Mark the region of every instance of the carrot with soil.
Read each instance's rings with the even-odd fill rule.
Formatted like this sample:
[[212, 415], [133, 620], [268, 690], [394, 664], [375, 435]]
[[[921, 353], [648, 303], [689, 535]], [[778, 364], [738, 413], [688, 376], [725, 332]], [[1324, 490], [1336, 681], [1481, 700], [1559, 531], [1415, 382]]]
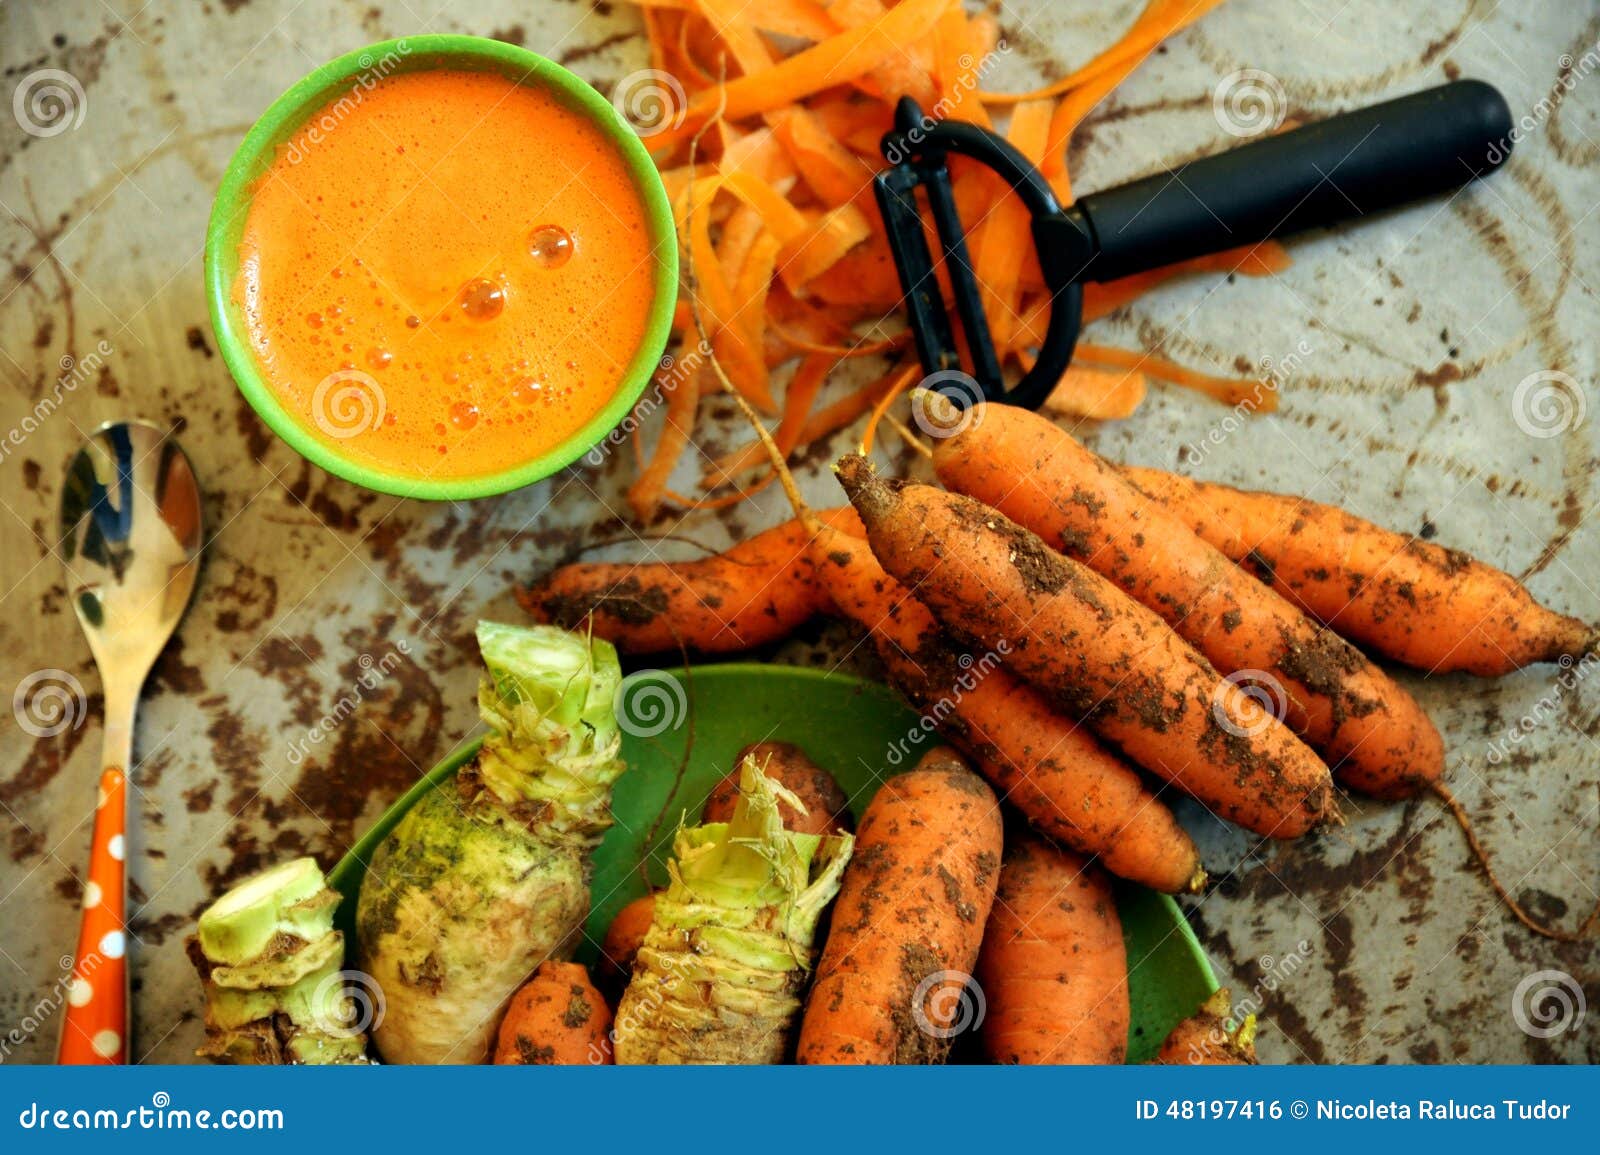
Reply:
[[628, 985], [636, 955], [653, 921], [656, 895], [652, 893], [635, 899], [622, 908], [613, 918], [602, 941], [596, 970], [598, 979], [607, 992], [619, 998]]
[[1079, 856], [1030, 836], [1008, 840], [995, 906], [986, 928], [977, 975], [988, 1008], [980, 1033], [989, 1059], [1004, 1064], [1119, 1064], [1125, 1061], [1130, 1019], [1126, 949], [1110, 880], [1100, 869]]
[[[825, 594], [814, 580], [807, 545], [812, 534], [796, 519], [759, 534], [713, 557], [682, 563], [579, 563], [561, 567], [528, 589], [517, 590], [517, 600], [537, 621], [575, 628], [585, 622], [624, 653], [645, 654], [684, 649], [706, 653], [736, 652], [776, 640], [829, 605]], [[860, 525], [848, 508], [824, 511], [817, 515], [826, 523], [848, 528]]]
[[[934, 468], [951, 489], [986, 503], [1109, 580], [1158, 615], [1224, 674], [1265, 675], [1253, 689], [1271, 700], [1270, 709], [1324, 756], [1343, 785], [1383, 798], [1407, 797], [1444, 774], [1443, 739], [1415, 699], [1342, 638], [1318, 625], [1192, 532], [1174, 515], [1048, 419], [1014, 406], [984, 405], [972, 411], [970, 420], [945, 422], [956, 432], [934, 443]], [[952, 408], [948, 399], [928, 394], [922, 404]]]
[[1164, 1042], [1154, 1062], [1165, 1065], [1254, 1065], [1257, 1061], [1254, 1045], [1256, 1022], [1254, 1015], [1247, 1015], [1241, 1022], [1235, 1023], [1229, 990], [1222, 988], [1213, 993], [1192, 1016], [1175, 1027]]
[[1198, 892], [1205, 878], [1194, 843], [1165, 805], [1150, 792], [1134, 769], [1102, 745], [1086, 728], [1054, 710], [1042, 695], [990, 656], [973, 655], [945, 631], [930, 610], [884, 572], [865, 541], [822, 526], [812, 544], [817, 571], [840, 613], [870, 632], [891, 683], [922, 714], [937, 721], [941, 732], [972, 759], [976, 770], [1042, 834], [1098, 859], [1114, 874], [1167, 893]]
[[609, 1035], [612, 1019], [609, 1007], [596, 989], [583, 965], [552, 960], [544, 962], [513, 997], [500, 1027], [494, 1059], [496, 1065], [609, 1065], [613, 1060]]
[[751, 744], [736, 755], [733, 770], [719, 782], [708, 797], [702, 812], [701, 823], [731, 822], [739, 801], [742, 769], [746, 759], [753, 759], [767, 777], [772, 778], [800, 801], [797, 806], [780, 797], [779, 814], [785, 829], [795, 833], [822, 835], [852, 833], [854, 826], [848, 798], [828, 772], [815, 764], [798, 746], [790, 743], [771, 741]]
[[1515, 578], [1462, 552], [1377, 526], [1342, 509], [1296, 497], [1196, 481], [1154, 469], [1124, 466], [1121, 471], [1138, 487], [1167, 506], [1197, 534], [1294, 603], [1350, 639], [1383, 656], [1432, 673], [1462, 671], [1484, 676], [1499, 676], [1534, 663], [1581, 657], [1596, 649], [1595, 627], [1541, 606]]
[[1328, 769], [1307, 746], [1237, 687], [1221, 679], [1212, 666], [1156, 616], [1099, 575], [1049, 549], [1043, 541], [979, 502], [922, 485], [884, 482], [862, 456], [848, 455], [835, 470], [862, 518], [872, 547], [886, 571], [909, 587], [942, 621], [992, 648], [1006, 642], [1006, 664], [1140, 765], [1199, 798], [1220, 816], [1265, 836], [1290, 839], [1338, 817]]
[[873, 798], [859, 825], [856, 856], [846, 873], [800, 1030], [798, 1061], [809, 1064], [923, 1064], [944, 1062], [950, 1045], [946, 1027], [953, 1003], [964, 995], [952, 985], [954, 977], [972, 974], [995, 893], [1003, 846], [999, 807], [991, 790], [952, 752], [942, 747], [926, 755], [914, 770], [888, 779]]

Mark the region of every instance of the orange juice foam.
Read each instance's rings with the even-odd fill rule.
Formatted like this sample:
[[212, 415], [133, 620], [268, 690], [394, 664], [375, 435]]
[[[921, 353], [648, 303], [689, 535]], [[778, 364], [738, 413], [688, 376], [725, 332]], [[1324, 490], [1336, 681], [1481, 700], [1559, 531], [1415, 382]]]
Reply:
[[359, 464], [417, 478], [463, 479], [504, 471], [549, 451], [583, 426], [611, 399], [644, 336], [656, 272], [643, 203], [622, 157], [601, 129], [533, 82], [521, 86], [497, 74], [440, 70], [397, 74], [331, 103], [283, 146], [252, 193], [234, 290], [265, 377], [287, 410], [313, 435]]

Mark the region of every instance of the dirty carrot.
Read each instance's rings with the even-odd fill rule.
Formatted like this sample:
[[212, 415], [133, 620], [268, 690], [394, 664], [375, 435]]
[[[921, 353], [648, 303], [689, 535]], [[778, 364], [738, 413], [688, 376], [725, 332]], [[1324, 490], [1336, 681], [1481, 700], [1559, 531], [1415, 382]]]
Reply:
[[1234, 1023], [1229, 990], [1222, 987], [1204, 1001], [1195, 1014], [1182, 1022], [1167, 1036], [1154, 1062], [1165, 1065], [1254, 1065], [1257, 1061], [1254, 1045], [1256, 1022], [1254, 1015], [1246, 1015], [1241, 1022]]
[[766, 776], [776, 781], [800, 801], [804, 809], [797, 809], [786, 801], [780, 801], [778, 811], [785, 829], [797, 833], [823, 836], [854, 831], [854, 823], [849, 807], [849, 800], [828, 771], [815, 764], [800, 747], [787, 742], [767, 741], [747, 746], [733, 760], [734, 769], [720, 781], [707, 798], [701, 817], [701, 823], [730, 822], [739, 800], [740, 769], [747, 758], [753, 758]]
[[628, 985], [637, 951], [652, 923], [656, 896], [652, 893], [636, 898], [623, 907], [613, 918], [602, 941], [596, 971], [602, 985], [614, 998], [619, 997]]
[[[1323, 754], [1342, 784], [1384, 798], [1407, 797], [1444, 773], [1443, 739], [1418, 703], [1347, 641], [1317, 624], [1196, 535], [1174, 515], [1048, 419], [1014, 406], [982, 406], [961, 426], [949, 415], [953, 435], [934, 442], [934, 465], [941, 480], [952, 489], [992, 506], [1064, 553], [1101, 574], [1165, 620], [1220, 671], [1228, 675]], [[929, 398], [926, 404], [949, 405], [943, 398]]]
[[[891, 684], [922, 714], [940, 719], [940, 731], [967, 754], [989, 783], [1042, 834], [1099, 859], [1110, 872], [1164, 893], [1199, 891], [1205, 879], [1194, 844], [1165, 804], [1152, 794], [1135, 770], [1101, 744], [1085, 727], [1053, 709], [1041, 694], [1004, 667], [1000, 654], [974, 655], [944, 631], [931, 611], [883, 571], [866, 542], [824, 525], [811, 546], [817, 573], [839, 612], [870, 632]], [[891, 767], [903, 755], [890, 751]]]
[[809, 1064], [923, 1064], [944, 1062], [950, 1043], [949, 1016], [963, 1013], [966, 992], [945, 989], [949, 973], [972, 974], [995, 893], [1003, 846], [1001, 820], [994, 794], [954, 753], [943, 747], [926, 755], [914, 770], [888, 779], [871, 800], [859, 826], [855, 856], [846, 872], [800, 1030], [797, 1061]]
[[1088, 860], [1031, 836], [1008, 838], [996, 901], [986, 928], [977, 973], [988, 1010], [980, 1031], [984, 1050], [992, 1061], [1005, 1064], [1121, 1064], [1125, 1058], [1131, 1016], [1126, 951], [1110, 879]]
[[613, 1062], [609, 1032], [612, 1020], [611, 1011], [590, 980], [584, 967], [576, 963], [551, 960], [544, 962], [512, 998], [499, 1030], [494, 1062], [501, 1065], [599, 1065]]
[[[807, 544], [811, 534], [797, 521], [790, 521], [735, 545], [725, 553], [690, 562], [637, 564], [615, 563], [579, 563], [562, 567], [531, 587], [517, 591], [518, 602], [539, 622], [592, 623], [595, 632], [627, 653], [657, 653], [682, 648], [705, 653], [737, 651], [779, 638], [828, 605], [825, 593], [814, 582]], [[858, 524], [847, 508], [820, 513], [825, 521], [847, 527]]]
[[1194, 795], [1220, 816], [1268, 837], [1291, 838], [1338, 817], [1328, 769], [1309, 748], [1247, 695], [1219, 677], [1214, 668], [1155, 615], [1101, 576], [1049, 549], [1039, 538], [974, 500], [916, 484], [889, 484], [876, 476], [867, 460], [855, 455], [843, 457], [835, 471], [861, 516], [874, 551], [887, 572], [905, 584], [942, 619], [991, 648], [1005, 642], [1007, 665], [1143, 767]]
[[1125, 475], [1172, 510], [1201, 537], [1283, 595], [1343, 635], [1381, 655], [1432, 673], [1462, 671], [1484, 676], [1499, 676], [1533, 663], [1577, 659], [1595, 651], [1595, 627], [1542, 606], [1516, 578], [1459, 551], [1372, 524], [1343, 509], [1287, 495], [1240, 490], [1145, 468], [1123, 467]]

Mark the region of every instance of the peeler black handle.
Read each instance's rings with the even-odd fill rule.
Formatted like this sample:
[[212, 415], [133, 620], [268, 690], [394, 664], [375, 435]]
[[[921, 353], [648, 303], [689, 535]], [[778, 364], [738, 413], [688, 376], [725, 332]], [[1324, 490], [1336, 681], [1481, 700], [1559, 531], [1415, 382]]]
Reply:
[[1075, 278], [1103, 282], [1185, 259], [1353, 218], [1457, 188], [1499, 167], [1511, 148], [1512, 112], [1493, 85], [1464, 79], [1255, 141], [1182, 167], [1084, 197], [1062, 214], [1089, 233], [1091, 255]]

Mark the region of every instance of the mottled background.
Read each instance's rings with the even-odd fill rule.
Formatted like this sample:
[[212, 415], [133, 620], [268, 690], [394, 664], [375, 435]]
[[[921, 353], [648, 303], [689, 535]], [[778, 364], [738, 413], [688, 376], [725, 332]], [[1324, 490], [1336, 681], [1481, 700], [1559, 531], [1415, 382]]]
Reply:
[[[57, 987], [73, 940], [99, 741], [99, 686], [52, 557], [60, 469], [83, 433], [104, 419], [142, 416], [178, 427], [205, 486], [210, 542], [195, 604], [147, 685], [138, 744], [132, 864], [137, 1056], [182, 1062], [199, 1041], [198, 993], [180, 946], [198, 910], [223, 887], [265, 863], [308, 851], [330, 866], [359, 830], [474, 725], [472, 621], [485, 613], [517, 614], [507, 590], [595, 542], [623, 540], [597, 556], [692, 556], [685, 542], [644, 543], [617, 513], [631, 465], [624, 454], [493, 501], [425, 506], [363, 492], [313, 469], [272, 438], [234, 391], [211, 338], [201, 284], [201, 244], [212, 192], [241, 134], [279, 91], [326, 58], [383, 37], [438, 30], [497, 36], [552, 55], [604, 89], [645, 62], [636, 13], [608, 0], [138, 3], [133, 0], [9, 0], [0, 6], [1, 105], [42, 68], [69, 72], [83, 92], [62, 132], [36, 137], [0, 106], [0, 430], [11, 431], [0, 462], [0, 691], [43, 669], [64, 669], [87, 689], [87, 716], [58, 736], [35, 739], [7, 719], [0, 743], [0, 1027], [7, 1061], [47, 1060], [59, 1024], [27, 1018]], [[1278, 79], [1291, 117], [1306, 119], [1463, 75], [1492, 79], [1526, 121], [1513, 161], [1484, 188], [1291, 244], [1295, 266], [1275, 280], [1201, 278], [1174, 285], [1095, 326], [1095, 340], [1156, 344], [1187, 364], [1228, 373], [1282, 367], [1282, 413], [1241, 423], [1205, 399], [1161, 388], [1131, 421], [1081, 431], [1110, 457], [1171, 467], [1203, 442], [1195, 474], [1335, 499], [1375, 519], [1476, 553], [1524, 577], [1549, 605], [1600, 619], [1600, 533], [1592, 522], [1598, 413], [1577, 410], [1596, 377], [1600, 107], [1597, 7], [1581, 2], [1233, 0], [1162, 50], [1090, 118], [1071, 155], [1077, 187], [1086, 191], [1231, 144], [1212, 108], [1218, 80], [1246, 67]], [[1596, 1061], [1599, 981], [1594, 948], [1537, 940], [1505, 915], [1470, 862], [1459, 832], [1436, 805], [1349, 803], [1349, 825], [1298, 843], [1261, 848], [1195, 814], [1217, 886], [1185, 909], [1224, 980], [1263, 1003], [1262, 1054], [1273, 1061]], [[1448, 736], [1452, 780], [1516, 892], [1541, 915], [1571, 922], [1600, 889], [1599, 685], [1562, 686], [1550, 666], [1497, 681], [1405, 677]], [[998, 7], [1010, 50], [986, 82], [1016, 88], [1079, 64], [1131, 19], [1137, 4], [1007, 0]], [[1523, 1031], [1512, 1012], [1518, 983], [1540, 971], [1560, 971], [1589, 1004], [1588, 1017], [1545, 1039]], [[713, 546], [784, 516], [774, 494], [718, 517], [669, 518], [638, 533], [681, 532]], [[409, 652], [324, 742], [306, 745], [307, 730], [404, 641]], [[818, 626], [772, 656], [822, 665], [854, 648], [843, 629]], [[1553, 370], [1564, 410], [1539, 409], [1518, 383]], [[1510, 756], [1493, 759], [1494, 741], [1527, 714], [1538, 718]], [[806, 462], [808, 491], [833, 498], [819, 451]], [[61, 405], [40, 422], [30, 416], [66, 376]], [[721, 414], [719, 445], [744, 436]]]

